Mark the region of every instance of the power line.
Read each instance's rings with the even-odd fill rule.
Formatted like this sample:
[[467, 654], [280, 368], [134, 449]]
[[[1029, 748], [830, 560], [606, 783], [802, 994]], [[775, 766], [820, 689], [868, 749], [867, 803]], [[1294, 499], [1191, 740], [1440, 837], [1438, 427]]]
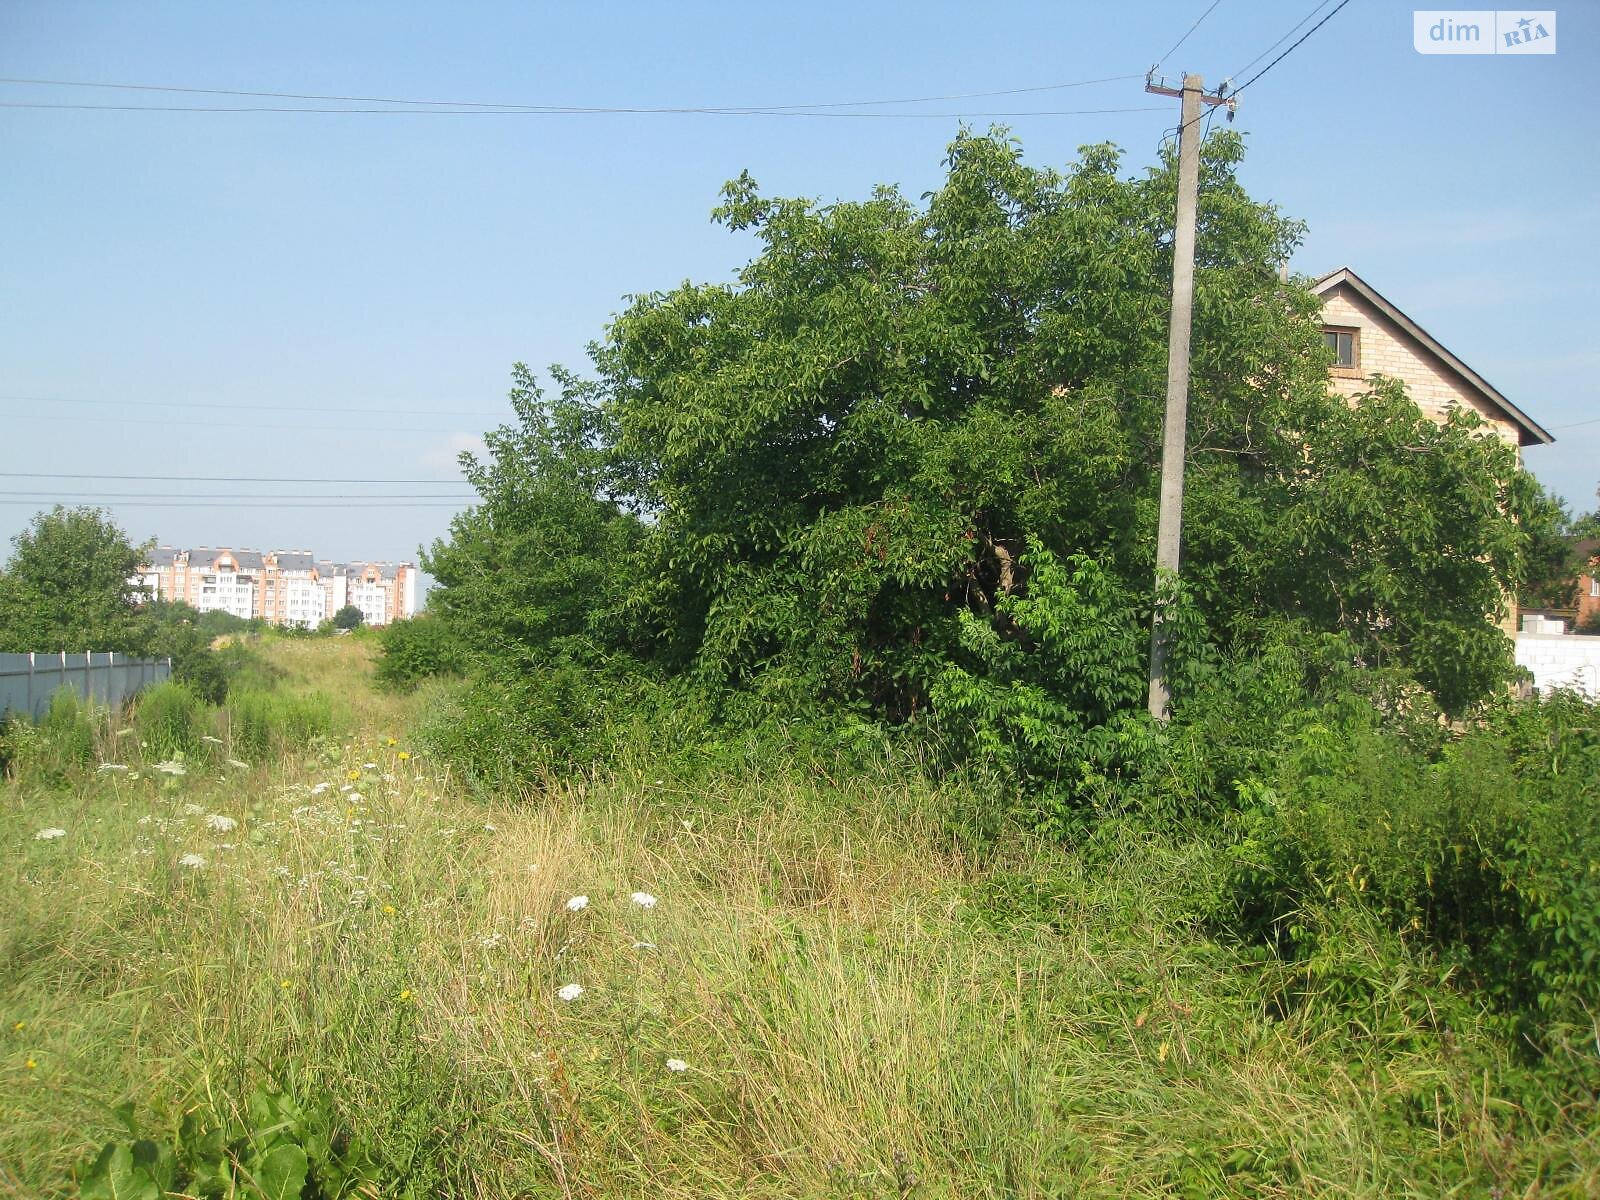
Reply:
[[1160, 57], [1152, 67], [1152, 71], [1158, 68], [1180, 48], [1184, 43], [1218, 6], [1222, 0], [1214, 0], [1211, 4], [1167, 52]]
[[[473, 500], [477, 498], [476, 493], [460, 496], [442, 496], [438, 494], [410, 493], [355, 493], [306, 495], [291, 493], [246, 492], [209, 493], [174, 492], [52, 492], [47, 494], [56, 500], [122, 500], [127, 499], [160, 500], [168, 499], [200, 501], [219, 499], [308, 500], [368, 500], [377, 501], [400, 500]], [[24, 490], [0, 490], [0, 496], [17, 497], [34, 497], [45, 494], [38, 487]]]
[[882, 106], [984, 98], [1054, 91], [1138, 78], [1131, 74], [1020, 88], [892, 99], [730, 106], [638, 108], [501, 103], [449, 100], [424, 100], [371, 96], [360, 96], [207, 88], [127, 83], [0, 77], [0, 83], [40, 86], [141, 91], [269, 99], [287, 99], [342, 103], [372, 103], [446, 109], [453, 108], [555, 113], [646, 112], [677, 113], [739, 113], [752, 112], [773, 113], [806, 109]]
[[1348, 4], [1351, 0], [1342, 0], [1339, 4], [1325, 15], [1321, 20], [1285, 50], [1243, 84], [1234, 89], [1233, 94], [1236, 96], [1268, 72], [1302, 44]]
[[[514, 414], [475, 410], [342, 407], [329, 405], [285, 405], [270, 401], [266, 406], [275, 412], [335, 412], [383, 417], [393, 415], [465, 416], [506, 418]], [[239, 406], [200, 401], [159, 401], [124, 399], [101, 399], [0, 395], [0, 401], [37, 404], [103, 405], [174, 408], [199, 408], [241, 412], [250, 411]]]
[[[200, 502], [176, 500], [172, 501], [114, 501], [98, 507], [118, 508], [137, 507], [188, 509], [236, 508], [275, 511], [282, 509], [326, 509], [328, 505], [321, 501], [304, 502], [296, 500], [279, 503], [225, 500]], [[378, 503], [356, 503], [340, 500], [338, 507], [342, 510], [364, 509], [379, 510], [391, 508], [448, 508], [458, 510], [471, 504], [471, 501], [394, 501]], [[33, 507], [58, 503], [56, 499], [47, 496], [34, 499], [22, 499], [0, 498], [0, 505]]]
[[120, 481], [253, 483], [356, 485], [459, 486], [462, 482], [461, 478], [447, 479], [379, 479], [231, 476], [214, 476], [138, 475], [0, 471], [0, 478], [30, 478]]
[[1300, 21], [1244, 66], [1231, 73], [1230, 78], [1238, 78], [1260, 61], [1265, 58], [1291, 37], [1332, 0], [1318, 0], [1314, 7], [1303, 16]]
[[567, 110], [432, 108], [327, 108], [296, 106], [189, 106], [66, 104], [0, 101], [1, 109], [237, 114], [241, 113], [383, 115], [526, 116], [611, 115], [685, 115], [857, 119], [950, 119], [1084, 116], [1154, 111], [1164, 111], [1158, 106], [1111, 107], [1098, 109], [889, 113], [798, 111], [767, 109], [650, 108], [600, 107]]
[[[361, 425], [309, 425], [300, 423], [250, 422], [227, 422], [198, 417], [189, 418], [147, 419], [110, 414], [95, 416], [79, 416], [38, 413], [5, 413], [7, 420], [29, 420], [103, 425], [111, 423], [165, 427], [188, 425], [217, 429], [270, 429], [291, 430], [304, 433], [337, 432], [359, 432], [369, 434], [376, 432], [437, 434], [469, 432], [458, 427], [387, 426], [377, 422]], [[388, 414], [374, 413], [374, 417], [382, 417]]]

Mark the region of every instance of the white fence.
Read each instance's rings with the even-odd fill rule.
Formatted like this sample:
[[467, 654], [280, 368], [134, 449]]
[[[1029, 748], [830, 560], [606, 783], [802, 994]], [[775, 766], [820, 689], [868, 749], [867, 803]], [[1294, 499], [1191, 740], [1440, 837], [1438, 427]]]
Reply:
[[1591, 700], [1600, 700], [1600, 636], [1522, 632], [1516, 636], [1515, 656], [1517, 665], [1527, 668], [1533, 675], [1534, 687], [1543, 694], [1558, 689], [1574, 690]]
[[57, 652], [47, 653], [0, 653], [0, 716], [8, 712], [26, 712], [37, 720], [48, 708], [52, 696], [61, 686], [72, 688], [78, 696], [114, 709], [148, 685], [171, 677], [171, 659], [134, 659], [111, 652]]

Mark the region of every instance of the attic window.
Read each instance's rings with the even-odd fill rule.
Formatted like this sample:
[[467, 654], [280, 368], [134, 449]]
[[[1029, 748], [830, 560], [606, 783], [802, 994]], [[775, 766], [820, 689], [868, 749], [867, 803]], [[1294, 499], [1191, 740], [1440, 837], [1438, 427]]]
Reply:
[[1353, 328], [1333, 327], [1324, 327], [1323, 334], [1325, 343], [1335, 354], [1334, 369], [1339, 371], [1354, 372], [1358, 369], [1359, 331]]

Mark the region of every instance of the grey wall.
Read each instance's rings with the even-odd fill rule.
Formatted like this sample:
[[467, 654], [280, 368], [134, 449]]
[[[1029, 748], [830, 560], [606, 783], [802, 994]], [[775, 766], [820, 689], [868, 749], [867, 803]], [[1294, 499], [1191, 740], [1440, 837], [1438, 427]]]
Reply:
[[43, 653], [0, 653], [0, 715], [9, 712], [27, 713], [36, 719], [45, 712], [55, 691], [64, 686], [72, 688], [78, 696], [115, 709], [147, 685], [171, 677], [171, 659], [134, 659], [112, 652], [59, 652]]

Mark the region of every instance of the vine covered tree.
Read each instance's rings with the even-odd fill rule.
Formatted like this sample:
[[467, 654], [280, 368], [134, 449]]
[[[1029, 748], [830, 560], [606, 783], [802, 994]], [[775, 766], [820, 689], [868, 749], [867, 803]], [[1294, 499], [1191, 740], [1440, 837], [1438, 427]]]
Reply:
[[[636, 298], [592, 350], [593, 380], [560, 375], [560, 396], [546, 400], [519, 374], [519, 425], [491, 434], [489, 458], [466, 465], [484, 500], [431, 553], [439, 611], [537, 659], [578, 635], [591, 653], [629, 655], [711, 686], [858, 704], [893, 718], [917, 713], [956, 672], [993, 680], [1045, 647], [1064, 658], [1048, 671], [1101, 718], [1138, 694], [1138, 633], [1149, 613], [1165, 366], [1175, 162], [1129, 176], [1114, 147], [1090, 146], [1067, 172], [1029, 167], [1011, 139], [962, 133], [950, 148], [945, 182], [919, 205], [890, 188], [834, 205], [765, 197], [747, 174], [727, 185], [715, 219], [759, 239], [760, 251], [732, 284], [688, 284]], [[1191, 648], [1247, 645], [1269, 617], [1345, 635], [1365, 662], [1406, 667], [1453, 711], [1493, 691], [1510, 668], [1510, 646], [1492, 622], [1523, 575], [1527, 545], [1559, 515], [1508, 449], [1463, 415], [1437, 426], [1387, 382], [1353, 407], [1330, 395], [1316, 297], [1279, 274], [1303, 227], [1247, 195], [1235, 176], [1243, 143], [1226, 132], [1205, 143], [1200, 196], [1183, 573]], [[1034, 597], [1029, 582], [1039, 570], [1056, 572]]]

